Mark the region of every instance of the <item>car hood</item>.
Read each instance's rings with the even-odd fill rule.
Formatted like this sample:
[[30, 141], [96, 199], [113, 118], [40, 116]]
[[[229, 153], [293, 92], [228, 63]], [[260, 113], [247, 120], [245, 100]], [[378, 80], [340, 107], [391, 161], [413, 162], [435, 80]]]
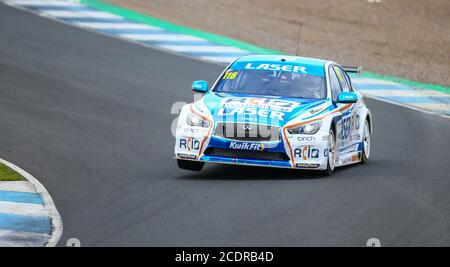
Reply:
[[288, 122], [298, 116], [326, 102], [326, 100], [320, 99], [307, 99], [287, 97], [252, 95], [247, 95], [231, 93], [219, 93], [209, 92], [203, 98], [203, 102], [213, 117], [214, 121], [219, 122], [255, 123], [282, 127]]

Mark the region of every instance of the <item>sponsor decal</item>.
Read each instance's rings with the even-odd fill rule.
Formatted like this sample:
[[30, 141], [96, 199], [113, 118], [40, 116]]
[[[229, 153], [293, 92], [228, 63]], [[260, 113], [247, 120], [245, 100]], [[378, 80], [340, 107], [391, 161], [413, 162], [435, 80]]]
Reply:
[[342, 148], [340, 150], [341, 153], [349, 153], [354, 151], [358, 151], [358, 150], [360, 143], [355, 143], [357, 144], [353, 144]]
[[279, 120], [284, 120], [285, 112], [292, 112], [300, 103], [293, 101], [284, 100], [280, 99], [262, 98], [238, 97], [230, 97], [232, 98], [227, 98], [221, 101], [220, 105], [221, 107], [218, 111], [218, 116], [248, 116], [250, 117], [255, 116]]
[[236, 115], [243, 116], [256, 115], [259, 117], [274, 119], [280, 120], [284, 120], [284, 113], [280, 111], [272, 111], [268, 109], [262, 109], [247, 107], [249, 108], [225, 108], [223, 107], [218, 110], [217, 116], [232, 116]]
[[179, 158], [195, 159], [196, 159], [196, 156], [195, 155], [191, 155], [182, 153], [179, 153], [177, 154]]
[[340, 124], [341, 125], [340, 129], [340, 139], [344, 141], [351, 141], [355, 139], [359, 141], [359, 137], [351, 134], [353, 133], [360, 128], [360, 117], [357, 113], [353, 113], [349, 116], [345, 116], [342, 120]]
[[319, 149], [315, 149], [310, 146], [306, 146], [304, 147], [298, 148], [294, 150], [294, 157], [296, 158], [300, 158], [304, 160], [313, 159], [319, 158]]
[[307, 74], [306, 67], [302, 66], [287, 65], [281, 64], [269, 64], [265, 63], [259, 64], [247, 63], [244, 68], [244, 69], [251, 70], [259, 70], [280, 71]]
[[243, 142], [231, 142], [229, 146], [230, 149], [242, 150], [257, 151], [263, 151], [265, 148], [264, 144], [255, 143]]
[[228, 80], [233, 80], [238, 76], [238, 72], [230, 70], [229, 70], [224, 74], [223, 79]]
[[297, 141], [300, 142], [315, 142], [315, 137], [313, 136], [299, 136], [301, 137], [297, 137]]
[[246, 108], [250, 107], [267, 109], [285, 112], [290, 112], [294, 110], [300, 103], [293, 101], [283, 100], [281, 99], [263, 98], [239, 97], [233, 97], [222, 100], [220, 106], [228, 108]]
[[343, 159], [341, 163], [342, 165], [346, 165], [347, 164], [352, 163], [352, 158], [350, 157], [346, 157], [348, 158]]
[[184, 133], [189, 133], [196, 134], [200, 132], [200, 131], [199, 129], [191, 128], [184, 128]]
[[341, 126], [341, 130], [340, 134], [341, 140], [345, 140], [349, 138], [351, 131], [351, 117], [344, 117], [346, 118], [342, 119]]
[[191, 137], [190, 137], [186, 139], [180, 139], [180, 142], [179, 147], [185, 149], [186, 149], [189, 151], [195, 150], [199, 150], [200, 146], [200, 142], [197, 140]]
[[309, 163], [297, 163], [295, 166], [298, 168], [318, 168], [320, 165], [321, 164]]
[[342, 160], [341, 164], [344, 165], [356, 162], [360, 160], [361, 158], [361, 153], [355, 153], [357, 154], [353, 154], [350, 158], [350, 156], [345, 158], [345, 159]]

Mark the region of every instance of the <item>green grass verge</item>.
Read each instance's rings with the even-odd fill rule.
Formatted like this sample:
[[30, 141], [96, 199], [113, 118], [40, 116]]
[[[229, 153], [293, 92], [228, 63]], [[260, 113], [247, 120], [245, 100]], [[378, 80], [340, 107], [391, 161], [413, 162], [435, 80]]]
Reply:
[[390, 81], [406, 85], [412, 87], [420, 88], [422, 89], [439, 91], [445, 93], [450, 94], [450, 87], [440, 86], [442, 85], [428, 84], [422, 83], [405, 79], [397, 77], [369, 72], [364, 72], [363, 71], [362, 76], [366, 78], [370, 78], [383, 80]]
[[[238, 40], [215, 34], [179, 25], [160, 19], [147, 15], [116, 5], [104, 2], [100, 0], [77, 0], [81, 3], [96, 9], [112, 13], [121, 16], [130, 20], [162, 28], [173, 32], [190, 35], [202, 38], [218, 44], [236, 47], [257, 54], [286, 54], [280, 51], [264, 48]], [[450, 93], [450, 87], [432, 84], [422, 83], [401, 78], [364, 71], [362, 77], [391, 81], [422, 89], [439, 91], [446, 93]]]
[[19, 174], [5, 165], [1, 163], [0, 164], [0, 181], [24, 181], [25, 179]]

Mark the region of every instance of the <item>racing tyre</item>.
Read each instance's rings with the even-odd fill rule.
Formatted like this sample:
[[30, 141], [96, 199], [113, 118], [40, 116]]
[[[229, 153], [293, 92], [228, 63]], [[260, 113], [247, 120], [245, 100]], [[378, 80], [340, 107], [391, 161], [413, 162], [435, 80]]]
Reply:
[[370, 145], [371, 145], [370, 141], [371, 136], [370, 135], [370, 128], [368, 120], [365, 120], [364, 124], [363, 133], [362, 147], [363, 147], [362, 151], [361, 162], [362, 164], [366, 164], [368, 161], [370, 154]]
[[326, 176], [330, 176], [333, 174], [335, 166], [335, 157], [336, 141], [335, 134], [333, 129], [330, 129], [329, 133], [328, 144], [328, 156], [327, 169], [323, 171], [323, 174]]
[[177, 159], [177, 163], [179, 168], [192, 171], [200, 171], [203, 167], [205, 163], [203, 162], [194, 161]]

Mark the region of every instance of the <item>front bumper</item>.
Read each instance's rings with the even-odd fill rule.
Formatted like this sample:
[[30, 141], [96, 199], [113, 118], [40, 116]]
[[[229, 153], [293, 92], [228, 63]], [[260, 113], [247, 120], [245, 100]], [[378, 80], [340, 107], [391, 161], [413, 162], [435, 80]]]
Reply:
[[256, 166], [261, 167], [265, 167], [288, 168], [292, 168], [290, 161], [261, 160], [241, 158], [236, 158], [216, 156], [203, 155], [198, 159], [191, 159], [183, 157], [178, 156], [174, 158], [188, 160], [198, 161], [212, 163], [226, 164], [237, 165]]
[[175, 148], [175, 157], [181, 159], [215, 163], [268, 167], [303, 169], [311, 169], [322, 170], [327, 168], [327, 163], [328, 157], [327, 152], [327, 146], [325, 142], [299, 142], [300, 138], [293, 136], [289, 136], [276, 142], [242, 142], [215, 136], [214, 135], [209, 138], [192, 135], [184, 135], [177, 138]]

